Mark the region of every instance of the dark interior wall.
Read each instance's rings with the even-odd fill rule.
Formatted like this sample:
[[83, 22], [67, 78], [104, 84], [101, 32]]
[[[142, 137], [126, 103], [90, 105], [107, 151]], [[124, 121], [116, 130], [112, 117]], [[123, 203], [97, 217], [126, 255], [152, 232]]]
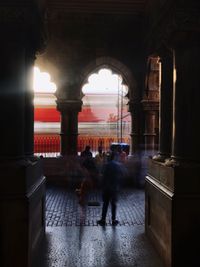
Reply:
[[178, 1], [166, 0], [154, 0], [150, 1], [147, 1], [144, 18], [143, 24], [144, 40], [144, 45], [146, 53], [147, 57], [148, 56], [157, 52], [162, 44], [165, 43], [167, 37], [167, 32], [169, 31], [168, 24], [169, 21], [173, 16], [175, 9], [175, 7]]
[[151, 1], [147, 1], [146, 8], [144, 15], [143, 27], [144, 37], [144, 45], [147, 56], [158, 52], [161, 47], [165, 46], [168, 48], [174, 47], [175, 43], [180, 43], [182, 39], [187, 38], [185, 39], [191, 38], [192, 35], [187, 33], [195, 31], [195, 28], [198, 28], [197, 23], [198, 23], [200, 3], [198, 0], [182, 1], [184, 0], [153, 0]]
[[117, 60], [128, 67], [132, 72], [140, 87], [141, 80], [143, 75], [143, 55], [141, 21], [134, 19], [129, 16], [119, 16], [97, 15], [63, 14], [50, 11], [47, 18], [48, 40], [47, 46], [45, 52], [37, 57], [36, 63], [43, 69], [50, 72], [52, 78], [58, 86], [59, 90], [67, 86], [79, 83], [79, 75], [89, 63], [102, 56], [108, 56]]

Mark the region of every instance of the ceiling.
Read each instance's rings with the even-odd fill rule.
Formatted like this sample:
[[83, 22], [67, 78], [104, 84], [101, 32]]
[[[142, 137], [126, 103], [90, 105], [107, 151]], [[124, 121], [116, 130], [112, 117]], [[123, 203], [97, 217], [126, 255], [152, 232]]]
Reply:
[[48, 7], [51, 9], [61, 9], [70, 13], [77, 13], [98, 14], [115, 14], [139, 16], [142, 14], [145, 8], [145, 4], [148, 0], [48, 0]]

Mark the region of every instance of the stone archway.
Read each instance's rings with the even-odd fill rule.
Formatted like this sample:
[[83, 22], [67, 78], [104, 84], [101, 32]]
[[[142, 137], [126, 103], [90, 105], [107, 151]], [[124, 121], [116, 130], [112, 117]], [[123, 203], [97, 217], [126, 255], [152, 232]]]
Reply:
[[[131, 127], [131, 153], [138, 151], [139, 143], [139, 118], [138, 113], [139, 99], [135, 96], [137, 96], [137, 89], [138, 91], [136, 80], [133, 74], [129, 68], [124, 64], [120, 61], [114, 58], [108, 56], [105, 56], [97, 58], [96, 59], [88, 64], [83, 70], [80, 77], [80, 90], [81, 90], [82, 87], [84, 83], [86, 83], [88, 77], [92, 72], [96, 72], [101, 68], [109, 68], [113, 71], [122, 76], [123, 80], [126, 84], [128, 87], [128, 95], [127, 93], [129, 111], [131, 115], [132, 126]], [[80, 91], [80, 92], [80, 97], [82, 92]], [[133, 125], [133, 121], [134, 119], [134, 123]]]
[[96, 71], [101, 68], [106, 67], [111, 69], [122, 76], [123, 79], [128, 86], [129, 90], [129, 100], [132, 100], [133, 98], [133, 92], [135, 88], [136, 90], [137, 85], [134, 77], [132, 73], [128, 67], [118, 60], [114, 58], [106, 56], [102, 57], [100, 57], [89, 63], [84, 69], [81, 74], [80, 81], [80, 85], [83, 85], [86, 81], [88, 77], [91, 73]]
[[[97, 73], [100, 69], [105, 68], [111, 69], [111, 71], [122, 76], [123, 82], [124, 83], [128, 86], [128, 92], [127, 96], [128, 100], [128, 111], [130, 112], [131, 118], [131, 129], [130, 133], [131, 139], [131, 155], [133, 151], [134, 150], [135, 151], [132, 146], [136, 147], [135, 145], [138, 139], [138, 123], [137, 120], [139, 120], [139, 116], [134, 116], [133, 112], [134, 113], [136, 109], [133, 109], [133, 106], [138, 106], [137, 104], [138, 100], [135, 96], [137, 95], [136, 90], [137, 92], [137, 86], [135, 78], [133, 74], [129, 68], [124, 64], [118, 60], [114, 58], [107, 56], [103, 56], [105, 57], [101, 57], [97, 58], [88, 64], [82, 71], [80, 77], [80, 98], [83, 97], [81, 89], [83, 85], [88, 82], [87, 81], [88, 77], [93, 73]], [[133, 117], [135, 122], [133, 125]], [[132, 128], [136, 126], [137, 129]]]

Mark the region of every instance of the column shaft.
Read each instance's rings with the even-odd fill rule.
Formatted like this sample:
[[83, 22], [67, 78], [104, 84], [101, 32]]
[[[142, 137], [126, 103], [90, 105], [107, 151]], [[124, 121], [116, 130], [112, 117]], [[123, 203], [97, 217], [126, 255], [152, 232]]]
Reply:
[[27, 55], [26, 58], [26, 65], [27, 79], [26, 83], [27, 85], [25, 95], [25, 121], [24, 138], [25, 138], [24, 143], [25, 149], [24, 147], [25, 153], [25, 155], [29, 157], [34, 155], [34, 100], [33, 81], [33, 73], [34, 59], [36, 58], [31, 55]]
[[62, 156], [71, 155], [76, 155], [77, 153], [77, 149], [78, 127], [78, 112], [70, 112], [70, 111], [66, 113], [66, 111], [61, 113], [61, 154]]
[[176, 79], [174, 82], [174, 87], [173, 91], [174, 95], [173, 112], [173, 139], [172, 158], [179, 161], [179, 160], [200, 161], [199, 150], [200, 152], [200, 143], [199, 139], [200, 135], [200, 125], [198, 116], [199, 112], [200, 88], [199, 90], [200, 82], [200, 53], [198, 44], [191, 47], [181, 47], [174, 49], [174, 66], [176, 73]]
[[131, 139], [131, 154], [133, 154], [135, 155], [139, 153], [139, 138], [139, 118], [140, 120], [139, 113], [139, 105], [130, 101], [129, 104], [129, 109], [131, 116], [131, 135], [130, 133]]
[[0, 75], [1, 93], [0, 91], [1, 101], [0, 109], [1, 119], [1, 142], [0, 157], [5, 159], [14, 158], [22, 158], [24, 155], [24, 116], [25, 112], [24, 108], [25, 92], [24, 80], [25, 62], [25, 49], [19, 44], [7, 44], [5, 48], [10, 53], [2, 53], [1, 60], [2, 70]]
[[153, 158], [158, 161], [163, 161], [167, 158], [169, 158], [171, 154], [172, 144], [172, 117], [173, 111], [172, 113], [173, 95], [173, 57], [171, 52], [169, 51], [165, 51], [167, 52], [161, 54], [161, 85], [160, 89], [159, 114], [159, 151], [158, 155], [157, 155]]
[[78, 134], [78, 113], [81, 109], [82, 101], [76, 100], [68, 100], [64, 101], [57, 101], [57, 107], [61, 114], [61, 154], [62, 156], [71, 155], [75, 155], [77, 154]]
[[154, 111], [146, 111], [145, 118], [145, 134], [144, 132], [145, 140], [145, 150], [154, 150], [155, 146], [155, 120], [156, 112]]

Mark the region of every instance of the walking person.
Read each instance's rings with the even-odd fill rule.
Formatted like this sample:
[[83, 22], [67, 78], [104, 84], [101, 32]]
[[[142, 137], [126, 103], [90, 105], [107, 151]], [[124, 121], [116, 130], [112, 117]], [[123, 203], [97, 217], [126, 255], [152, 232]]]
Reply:
[[103, 150], [101, 146], [98, 147], [98, 152], [95, 157], [95, 159], [94, 157], [95, 161], [99, 174], [99, 176], [101, 179], [103, 167], [106, 161], [106, 155], [104, 151], [103, 153]]
[[104, 226], [106, 223], [106, 217], [109, 204], [110, 202], [111, 204], [112, 224], [112, 225], [116, 225], [118, 224], [118, 220], [116, 220], [117, 199], [120, 186], [120, 181], [123, 175], [123, 172], [121, 164], [115, 160], [115, 153], [112, 152], [109, 156], [108, 160], [103, 171], [102, 188], [103, 201], [102, 214], [101, 219], [97, 221], [98, 224]]
[[96, 188], [97, 184], [97, 180], [98, 172], [93, 158], [85, 158], [85, 159], [82, 164], [82, 169], [83, 179], [81, 183], [80, 188], [78, 188], [75, 190], [79, 198], [79, 204], [83, 206], [86, 204], [87, 198], [88, 193], [92, 191]]

